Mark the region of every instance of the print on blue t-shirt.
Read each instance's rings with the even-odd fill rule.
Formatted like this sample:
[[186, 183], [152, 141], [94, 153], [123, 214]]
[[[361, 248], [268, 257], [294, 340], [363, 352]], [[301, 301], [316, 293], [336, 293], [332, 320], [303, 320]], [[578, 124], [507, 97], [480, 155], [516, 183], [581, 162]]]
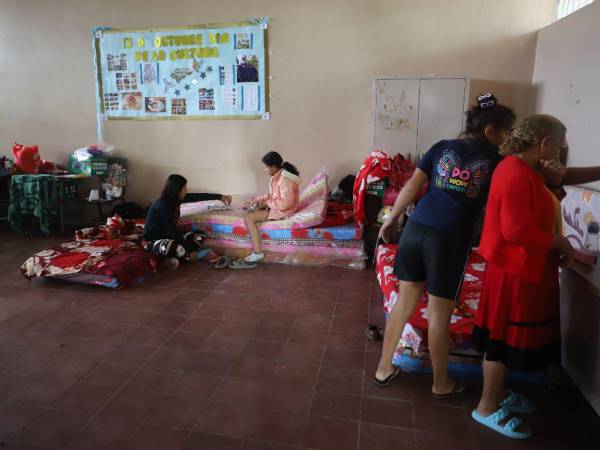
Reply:
[[463, 193], [469, 198], [476, 198], [479, 194], [481, 190], [481, 183], [487, 181], [490, 169], [490, 161], [486, 160], [473, 162], [465, 165], [461, 165], [462, 158], [455, 150], [447, 149], [443, 149], [437, 164], [436, 173], [434, 177], [436, 187], [439, 189]]
[[434, 228], [451, 231], [463, 231], [470, 233], [487, 198], [492, 173], [501, 158], [498, 152], [498, 148], [485, 140], [477, 139], [457, 139], [440, 141], [436, 144], [426, 153], [418, 164], [418, 168], [425, 172], [430, 180], [427, 192], [418, 204], [410, 219]]

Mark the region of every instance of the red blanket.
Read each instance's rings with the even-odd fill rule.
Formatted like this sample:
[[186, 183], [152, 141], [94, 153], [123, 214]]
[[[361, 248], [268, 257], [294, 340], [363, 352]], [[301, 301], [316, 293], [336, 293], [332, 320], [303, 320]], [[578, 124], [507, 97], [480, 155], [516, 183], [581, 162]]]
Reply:
[[[384, 206], [393, 206], [394, 203], [400, 191], [412, 176], [417, 166], [409, 159], [404, 157], [400, 154], [397, 154], [393, 159], [391, 165], [391, 171], [388, 177], [389, 185], [384, 196], [383, 203]], [[418, 193], [415, 199], [415, 203], [424, 195], [427, 189], [427, 184], [425, 184]]]
[[335, 202], [328, 202], [327, 207], [325, 218], [323, 222], [318, 227], [329, 227], [343, 225], [352, 222], [354, 218], [354, 214], [353, 205]]
[[[459, 296], [459, 300], [452, 316], [450, 328], [452, 349], [462, 349], [467, 348], [470, 341], [474, 320], [478, 305], [482, 284], [482, 276], [485, 270], [485, 262], [475, 248], [470, 256], [463, 285]], [[393, 272], [394, 261], [397, 249], [397, 244], [379, 245], [377, 252], [376, 268], [377, 278], [384, 296], [384, 307], [386, 314], [391, 310], [398, 297], [398, 281]], [[420, 305], [411, 318], [403, 333], [402, 344], [406, 347], [410, 347], [417, 353], [426, 351], [427, 345], [427, 330], [428, 326], [427, 309], [427, 296], [425, 292], [420, 300]]]
[[43, 277], [49, 277], [59, 278], [86, 283], [122, 288], [131, 285], [145, 276], [156, 272], [157, 266], [155, 257], [141, 248], [139, 237], [140, 228], [136, 228], [134, 221], [123, 220], [116, 216], [107, 220], [107, 225], [79, 230], [75, 232], [76, 240], [61, 245], [38, 253], [26, 260], [21, 267], [21, 271], [26, 278]]
[[356, 224], [362, 227], [365, 223], [366, 214], [365, 207], [365, 198], [369, 184], [380, 180], [388, 176], [391, 171], [391, 161], [388, 155], [382, 151], [373, 151], [360, 168], [355, 180], [353, 191], [353, 205]]

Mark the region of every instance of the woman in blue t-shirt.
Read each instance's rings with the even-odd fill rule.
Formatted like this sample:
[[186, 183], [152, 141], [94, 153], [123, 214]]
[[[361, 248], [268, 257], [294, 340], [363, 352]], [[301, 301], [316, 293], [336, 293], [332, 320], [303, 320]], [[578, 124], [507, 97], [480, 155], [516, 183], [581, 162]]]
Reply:
[[397, 375], [399, 368], [392, 366], [392, 357], [407, 322], [415, 310], [426, 286], [429, 295], [428, 304], [429, 329], [428, 334], [428, 345], [433, 367], [432, 395], [438, 399], [447, 398], [462, 392], [466, 386], [462, 383], [448, 378], [449, 325], [455, 302], [459, 292], [469, 254], [474, 228], [485, 203], [493, 170], [502, 158], [499, 154], [499, 145], [505, 142], [516, 119], [513, 110], [498, 103], [494, 95], [486, 94], [478, 97], [478, 104], [467, 113], [466, 130], [461, 138], [437, 142], [422, 158], [414, 174], [398, 196], [389, 219], [381, 228], [380, 237], [387, 243], [390, 234], [408, 205], [412, 203], [423, 184], [429, 182], [428, 189], [407, 222], [399, 242], [394, 271], [399, 280], [399, 297], [387, 320], [381, 358], [374, 379], [375, 384], [386, 386]]

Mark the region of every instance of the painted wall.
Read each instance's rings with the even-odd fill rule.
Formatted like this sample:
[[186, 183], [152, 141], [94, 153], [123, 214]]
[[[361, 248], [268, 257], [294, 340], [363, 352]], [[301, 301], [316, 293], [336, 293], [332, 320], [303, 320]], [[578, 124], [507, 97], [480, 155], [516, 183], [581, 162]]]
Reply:
[[[570, 148], [569, 157], [569, 166], [600, 165], [600, 89], [598, 83], [600, 79], [600, 30], [597, 26], [600, 22], [600, 2], [596, 1], [590, 5], [540, 31], [538, 44], [534, 77], [534, 83], [537, 90], [536, 110], [542, 112], [555, 115], [563, 121], [568, 129], [567, 136]], [[600, 183], [594, 183], [589, 185], [600, 190]]]
[[43, 158], [63, 162], [71, 151], [95, 141], [95, 99], [90, 30], [95, 24], [116, 27], [172, 26], [212, 22], [224, 22], [269, 15], [273, 20], [270, 31], [271, 67], [271, 121], [184, 121], [108, 122], [105, 136], [130, 162], [130, 198], [146, 202], [156, 196], [167, 174], [178, 171], [188, 177], [192, 189], [249, 194], [266, 188], [266, 182], [259, 159], [267, 149], [276, 149], [298, 166], [306, 179], [324, 165], [336, 183], [343, 175], [355, 172], [369, 149], [372, 78], [377, 75], [414, 75], [418, 74], [471, 75], [471, 95], [492, 88], [504, 103], [514, 106], [521, 115], [531, 112], [533, 99], [531, 89], [537, 30], [552, 21], [554, 0], [372, 0], [260, 0], [232, 1], [181, 0], [170, 2], [154, 0], [0, 0], [0, 145], [4, 154], [9, 152], [13, 141], [40, 145]]

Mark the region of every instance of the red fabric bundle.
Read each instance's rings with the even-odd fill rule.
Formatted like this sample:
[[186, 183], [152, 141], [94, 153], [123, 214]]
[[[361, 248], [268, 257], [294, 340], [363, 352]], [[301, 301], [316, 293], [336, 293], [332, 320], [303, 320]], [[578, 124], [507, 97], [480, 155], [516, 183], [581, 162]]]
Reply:
[[325, 218], [320, 227], [327, 227], [343, 225], [351, 222], [354, 218], [354, 212], [353, 205], [336, 202], [328, 202], [327, 207], [326, 214]]
[[355, 219], [358, 226], [364, 226], [366, 217], [365, 204], [365, 199], [368, 185], [373, 182], [378, 181], [388, 176], [391, 172], [391, 161], [388, 155], [382, 151], [373, 151], [360, 168], [355, 181], [353, 191], [353, 203]]
[[[389, 185], [383, 199], [383, 206], [393, 206], [394, 203], [400, 191], [412, 176], [416, 168], [416, 165], [408, 159], [398, 153], [391, 162], [391, 172], [388, 178]], [[415, 203], [424, 195], [427, 189], [427, 185], [424, 185], [415, 198]]]
[[37, 174], [40, 172], [40, 168], [42, 164], [37, 145], [28, 147], [15, 143], [13, 146], [13, 152], [15, 159], [15, 163], [20, 173], [27, 174]]

